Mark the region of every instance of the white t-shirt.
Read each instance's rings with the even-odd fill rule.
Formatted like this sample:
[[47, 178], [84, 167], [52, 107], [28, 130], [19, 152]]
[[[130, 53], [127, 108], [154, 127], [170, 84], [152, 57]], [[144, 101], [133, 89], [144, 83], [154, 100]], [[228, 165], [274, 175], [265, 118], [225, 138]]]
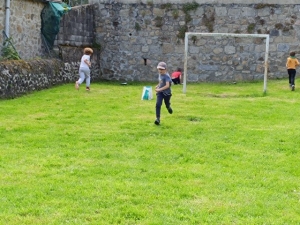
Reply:
[[83, 55], [81, 59], [81, 60], [80, 68], [89, 68], [89, 66], [83, 61], [88, 60], [86, 61], [90, 62], [90, 55]]

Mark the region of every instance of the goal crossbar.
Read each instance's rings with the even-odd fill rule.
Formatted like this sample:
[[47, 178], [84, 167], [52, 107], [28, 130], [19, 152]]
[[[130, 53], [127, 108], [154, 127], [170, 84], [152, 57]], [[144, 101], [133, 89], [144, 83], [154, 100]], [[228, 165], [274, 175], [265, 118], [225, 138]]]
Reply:
[[188, 44], [189, 36], [192, 35], [206, 36], [221, 37], [235, 37], [248, 38], [246, 37], [255, 38], [265, 38], [266, 40], [265, 60], [264, 61], [264, 83], [263, 92], [266, 93], [267, 89], [267, 80], [268, 64], [269, 44], [269, 35], [267, 34], [245, 34], [225, 33], [202, 33], [186, 32], [185, 34], [185, 38], [184, 67], [183, 87], [183, 93], [186, 93], [187, 72], [187, 68], [188, 48]]

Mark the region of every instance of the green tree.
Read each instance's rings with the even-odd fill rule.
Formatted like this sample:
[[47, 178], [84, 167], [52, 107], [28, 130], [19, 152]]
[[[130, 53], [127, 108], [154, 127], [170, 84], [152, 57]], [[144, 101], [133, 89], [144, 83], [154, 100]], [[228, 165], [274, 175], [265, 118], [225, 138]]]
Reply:
[[4, 43], [1, 53], [2, 53], [2, 57], [0, 57], [0, 60], [17, 60], [21, 59], [18, 53], [13, 46], [13, 41], [11, 37], [9, 38], [7, 38], [4, 42]]

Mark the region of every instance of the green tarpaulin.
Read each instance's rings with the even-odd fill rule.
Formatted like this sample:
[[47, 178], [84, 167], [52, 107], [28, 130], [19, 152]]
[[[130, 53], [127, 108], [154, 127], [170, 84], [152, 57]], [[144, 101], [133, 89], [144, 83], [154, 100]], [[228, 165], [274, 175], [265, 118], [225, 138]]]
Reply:
[[70, 10], [72, 8], [65, 3], [63, 3], [49, 2], [44, 8], [42, 11], [41, 16], [42, 22], [41, 31], [46, 41], [49, 48], [50, 49], [54, 48], [53, 47], [56, 36], [59, 32], [60, 24], [61, 17]]

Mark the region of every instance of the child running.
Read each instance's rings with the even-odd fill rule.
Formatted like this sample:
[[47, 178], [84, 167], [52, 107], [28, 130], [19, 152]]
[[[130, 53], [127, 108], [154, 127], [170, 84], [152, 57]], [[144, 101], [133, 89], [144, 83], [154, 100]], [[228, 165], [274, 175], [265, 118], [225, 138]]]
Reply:
[[289, 84], [292, 91], [296, 90], [295, 89], [295, 81], [296, 71], [296, 67], [299, 66], [299, 62], [297, 58], [295, 56], [296, 53], [292, 51], [291, 53], [290, 51], [290, 55], [287, 59], [286, 66], [289, 77]]
[[166, 107], [169, 113], [171, 114], [174, 112], [173, 111], [170, 105], [171, 105], [170, 100], [172, 95], [171, 92], [171, 85], [172, 81], [166, 69], [167, 69], [167, 66], [165, 62], [160, 62], [157, 67], [157, 68], [159, 72], [159, 82], [155, 89], [157, 97], [156, 104], [156, 119], [154, 123], [157, 125], [161, 124], [160, 123], [160, 117], [162, 102], [164, 101]]
[[90, 71], [91, 63], [90, 58], [93, 52], [94, 51], [90, 48], [85, 48], [84, 50], [84, 54], [81, 59], [81, 63], [79, 69], [79, 73], [80, 77], [78, 81], [75, 82], [75, 87], [78, 91], [81, 83], [85, 80], [86, 80], [86, 90], [89, 91], [90, 89]]

